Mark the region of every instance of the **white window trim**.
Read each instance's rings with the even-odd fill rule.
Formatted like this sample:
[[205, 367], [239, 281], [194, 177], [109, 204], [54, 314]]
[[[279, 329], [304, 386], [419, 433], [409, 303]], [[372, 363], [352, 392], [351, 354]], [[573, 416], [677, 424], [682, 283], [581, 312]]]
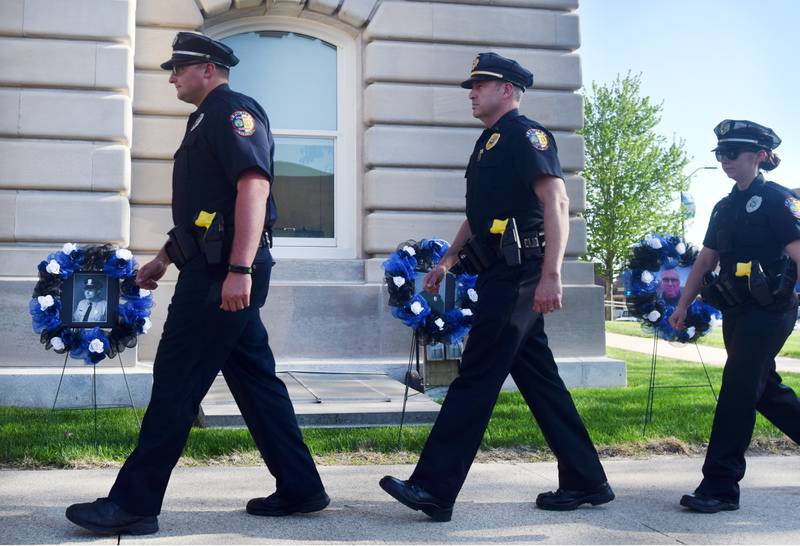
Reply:
[[[356, 259], [357, 192], [356, 106], [358, 102], [356, 94], [357, 87], [356, 40], [350, 34], [338, 29], [312, 20], [274, 15], [265, 15], [231, 20], [206, 28], [205, 33], [218, 40], [237, 34], [258, 31], [274, 31], [295, 32], [321, 39], [337, 47], [337, 131], [301, 131], [291, 130], [290, 134], [276, 127], [272, 132], [277, 136], [283, 134], [315, 136], [325, 136], [336, 135], [335, 146], [335, 193], [334, 198], [335, 246], [317, 246], [331, 244], [330, 239], [306, 239], [276, 238], [273, 254], [276, 258], [301, 259]], [[280, 202], [277, 209], [280, 216]], [[264, 105], [268, 112], [269, 105]]]

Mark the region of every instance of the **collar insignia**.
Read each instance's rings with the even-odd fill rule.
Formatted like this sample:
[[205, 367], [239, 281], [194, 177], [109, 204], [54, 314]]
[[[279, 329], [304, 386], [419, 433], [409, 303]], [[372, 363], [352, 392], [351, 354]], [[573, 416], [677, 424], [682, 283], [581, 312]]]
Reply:
[[204, 117], [204, 113], [200, 113], [200, 114], [193, 124], [190, 129], [190, 133], [191, 132], [196, 128], [197, 128], [202, 121]]

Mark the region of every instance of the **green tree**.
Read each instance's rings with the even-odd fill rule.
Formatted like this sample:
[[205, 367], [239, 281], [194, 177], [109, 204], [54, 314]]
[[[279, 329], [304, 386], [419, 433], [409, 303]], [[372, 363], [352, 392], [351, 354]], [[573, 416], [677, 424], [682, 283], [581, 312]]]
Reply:
[[687, 190], [688, 182], [682, 172], [688, 161], [682, 141], [667, 144], [667, 139], [654, 131], [660, 120], [661, 104], [654, 104], [649, 97], [640, 97], [640, 75], [629, 75], [608, 85], [593, 83], [591, 93], [584, 101], [585, 126], [580, 132], [585, 138], [585, 167], [581, 174], [585, 178], [587, 201], [584, 214], [587, 224], [587, 257], [596, 262], [596, 271], [605, 278], [606, 299], [611, 299], [613, 281], [623, 268], [629, 248], [648, 233], [679, 234], [681, 211], [676, 205], [679, 192]]

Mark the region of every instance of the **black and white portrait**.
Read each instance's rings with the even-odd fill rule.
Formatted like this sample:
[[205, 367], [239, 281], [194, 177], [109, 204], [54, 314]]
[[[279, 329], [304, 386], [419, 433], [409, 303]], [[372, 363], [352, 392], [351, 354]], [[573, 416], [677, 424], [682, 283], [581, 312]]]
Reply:
[[76, 273], [73, 277], [73, 305], [72, 318], [74, 322], [83, 323], [107, 322], [108, 308], [107, 288], [105, 284], [106, 279], [105, 275], [101, 275], [81, 273]]

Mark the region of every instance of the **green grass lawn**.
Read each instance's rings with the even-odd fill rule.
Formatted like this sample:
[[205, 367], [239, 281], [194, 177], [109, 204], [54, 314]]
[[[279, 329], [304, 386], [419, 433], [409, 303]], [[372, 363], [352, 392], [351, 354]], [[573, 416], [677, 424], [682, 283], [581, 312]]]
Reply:
[[[596, 444], [604, 455], [648, 453], [648, 446], [678, 446], [680, 450], [700, 451], [709, 434], [715, 402], [708, 389], [656, 390], [653, 421], [643, 437], [642, 427], [650, 365], [649, 355], [610, 349], [609, 357], [625, 360], [628, 364], [628, 388], [594, 388], [572, 389], [574, 399]], [[137, 426], [130, 409], [100, 410], [98, 425], [98, 447], [94, 446], [92, 413], [85, 411], [56, 412], [53, 416], [48, 410], [0, 408], [0, 465], [30, 467], [44, 466], [65, 467], [88, 465], [120, 464], [136, 444]], [[397, 427], [347, 429], [304, 429], [304, 436], [315, 457], [322, 462], [399, 462], [412, 461], [423, 445], [431, 427], [409, 427], [404, 429], [402, 448], [398, 447]], [[547, 456], [548, 451], [540, 431], [518, 392], [501, 394], [482, 444], [483, 456], [493, 453], [522, 453], [534, 458]], [[259, 459], [247, 430], [194, 428], [191, 433], [184, 455], [183, 464], [212, 464], [217, 462], [255, 464]], [[658, 384], [701, 383], [706, 379], [699, 364], [663, 359], [658, 364]], [[784, 444], [781, 433], [759, 416], [754, 438], [761, 445]], [[787, 374], [783, 376], [786, 384], [800, 390], [800, 374]], [[710, 368], [711, 378], [718, 390], [721, 368]]]
[[[641, 328], [641, 323], [637, 322], [619, 321], [606, 321], [605, 325], [606, 331], [618, 334], [628, 335], [640, 337], [652, 338], [652, 334], [644, 332]], [[800, 358], [800, 331], [795, 331], [790, 335], [779, 355], [787, 357]], [[720, 348], [724, 348], [721, 326], [698, 340], [699, 344]]]

